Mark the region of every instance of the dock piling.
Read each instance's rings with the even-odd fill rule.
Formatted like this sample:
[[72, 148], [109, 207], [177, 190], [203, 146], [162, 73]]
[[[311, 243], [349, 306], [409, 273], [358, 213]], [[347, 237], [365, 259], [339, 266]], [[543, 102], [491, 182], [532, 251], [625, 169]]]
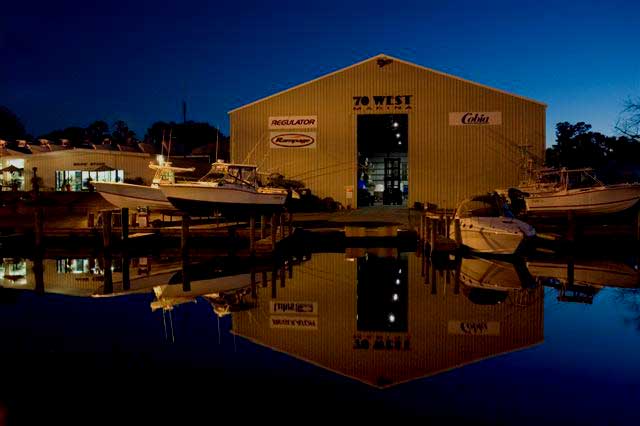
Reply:
[[105, 250], [111, 248], [112, 218], [112, 210], [102, 210], [101, 213], [102, 223], [102, 227], [103, 247]]
[[460, 219], [455, 217], [454, 222], [454, 230], [455, 236], [454, 236], [456, 244], [459, 248], [462, 244], [461, 231], [461, 226]]
[[126, 206], [121, 209], [121, 239], [124, 243], [128, 238], [129, 234], [129, 210]]
[[262, 239], [266, 238], [266, 217], [265, 215], [261, 215], [260, 218], [260, 239]]
[[189, 233], [190, 217], [186, 214], [182, 216], [181, 239], [181, 252], [183, 256], [188, 256], [188, 245]]
[[256, 237], [256, 215], [252, 213], [250, 216], [249, 223], [249, 246], [251, 255], [255, 255]]
[[43, 237], [44, 225], [44, 213], [42, 207], [38, 207], [35, 211], [34, 216], [34, 244], [36, 249], [39, 250], [42, 248]]
[[272, 250], [275, 250], [276, 246], [277, 230], [276, 219], [276, 215], [274, 212], [271, 216], [270, 232], [271, 234], [271, 246]]

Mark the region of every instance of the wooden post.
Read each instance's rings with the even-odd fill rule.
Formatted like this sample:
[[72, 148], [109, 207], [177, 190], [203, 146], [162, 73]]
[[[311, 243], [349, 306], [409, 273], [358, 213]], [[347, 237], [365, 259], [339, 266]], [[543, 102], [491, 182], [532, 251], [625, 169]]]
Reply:
[[138, 225], [137, 220], [137, 213], [135, 212], [131, 214], [131, 220], [130, 224], [132, 227], [136, 227]]
[[130, 259], [129, 254], [125, 252], [122, 256], [122, 286], [123, 290], [130, 290]]
[[459, 247], [462, 245], [461, 228], [460, 218], [455, 218], [454, 221], [454, 225], [455, 241], [457, 246]]
[[88, 212], [87, 217], [87, 227], [89, 228], [93, 228], [95, 224], [95, 216], [93, 212]]
[[257, 299], [257, 294], [256, 273], [255, 268], [253, 265], [251, 268], [250, 274], [251, 292], [251, 296], [253, 299]]
[[280, 233], [281, 239], [284, 239], [285, 235], [284, 233], [285, 231], [285, 220], [284, 213], [280, 212], [279, 215], [279, 219]]
[[110, 251], [105, 251], [104, 254], [104, 294], [109, 294], [113, 293], [112, 267], [112, 257]]
[[451, 237], [450, 236], [450, 222], [451, 218], [447, 215], [445, 215], [445, 231], [444, 233], [447, 238]]
[[454, 294], [459, 294], [460, 290], [460, 281], [461, 267], [462, 259], [458, 256], [456, 256], [455, 263], [454, 284]]
[[189, 272], [189, 260], [188, 255], [183, 255], [182, 258], [182, 288], [184, 292], [188, 292], [191, 291], [190, 279]]
[[272, 271], [271, 281], [271, 285], [272, 293], [271, 297], [275, 299], [277, 296], [277, 288], [276, 283], [277, 281], [276, 276], [277, 272], [275, 268]]
[[112, 222], [112, 210], [102, 210], [101, 214], [102, 214], [103, 238], [103, 248], [108, 250], [111, 246]]
[[256, 233], [256, 219], [255, 214], [251, 213], [249, 221], [249, 247], [251, 255], [255, 255], [255, 249], [256, 243], [255, 245]]
[[418, 235], [418, 240], [419, 242], [423, 240], [425, 224], [425, 216], [423, 215], [420, 216], [420, 221]]
[[182, 215], [181, 242], [181, 252], [183, 256], [188, 256], [188, 249], [189, 229], [190, 219], [188, 215]]
[[124, 243], [128, 238], [129, 234], [129, 209], [125, 207], [121, 209], [121, 239]]
[[293, 233], [293, 214], [290, 212], [289, 211], [287, 216], [288, 220], [288, 236], [291, 236]]
[[34, 213], [34, 243], [36, 250], [40, 250], [42, 247], [43, 238], [44, 222], [44, 213], [42, 207], [37, 207]]
[[35, 281], [35, 292], [42, 295], [45, 291], [44, 278], [44, 267], [42, 254], [36, 253], [33, 260], [33, 270]]
[[260, 226], [260, 239], [262, 239], [266, 238], [266, 217], [265, 215], [261, 215]]
[[575, 280], [575, 262], [572, 256], [568, 259], [567, 266], [567, 286], [571, 288], [574, 284]]
[[434, 254], [436, 249], [436, 243], [437, 223], [435, 219], [433, 219], [431, 224], [430, 247], [430, 255], [432, 258]]
[[433, 295], [437, 294], [437, 284], [436, 273], [436, 269], [434, 265], [431, 265], [431, 272], [430, 276], [431, 282], [431, 294], [433, 294]]
[[277, 230], [276, 219], [276, 215], [274, 212], [271, 217], [270, 231], [271, 233], [271, 246], [272, 250], [275, 250], [276, 246], [276, 238]]
[[424, 260], [425, 280], [425, 284], [427, 284], [428, 285], [430, 281], [430, 275], [431, 259], [427, 259], [425, 255]]
[[266, 287], [268, 284], [268, 280], [267, 271], [262, 271], [261, 278], [261, 283], [262, 287]]
[[575, 241], [575, 211], [571, 210], [569, 210], [567, 214], [568, 223], [567, 240], [571, 242]]

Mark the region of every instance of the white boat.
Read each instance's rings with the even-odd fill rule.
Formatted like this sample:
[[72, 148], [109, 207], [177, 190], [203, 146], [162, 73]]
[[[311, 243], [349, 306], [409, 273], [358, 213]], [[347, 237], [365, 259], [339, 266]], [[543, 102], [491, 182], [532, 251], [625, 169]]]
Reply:
[[[563, 284], [598, 287], [635, 288], [640, 287], [640, 271], [622, 262], [602, 260], [584, 260], [580, 259], [572, 261], [552, 259], [545, 259], [541, 260], [527, 260], [527, 267], [532, 275], [541, 283], [551, 283], [555, 282]], [[569, 283], [570, 278], [574, 282]]]
[[626, 210], [637, 204], [640, 199], [640, 184], [626, 184], [606, 185], [596, 178], [592, 169], [568, 169], [564, 168], [559, 170], [555, 169], [548, 169], [537, 172], [535, 179], [518, 187], [524, 197], [527, 214], [536, 215], [544, 215], [565, 214], [570, 211], [578, 215], [594, 215], [615, 213]]
[[153, 312], [159, 309], [168, 310], [172, 310], [174, 306], [185, 303], [195, 302], [197, 297], [202, 296], [209, 298], [216, 297], [223, 293], [238, 290], [247, 287], [251, 285], [251, 274], [243, 274], [227, 276], [191, 281], [189, 291], [185, 291], [181, 284], [168, 284], [152, 287], [156, 298], [150, 305]]
[[235, 164], [217, 161], [206, 175], [197, 182], [165, 184], [160, 184], [160, 188], [167, 199], [173, 206], [182, 211], [198, 214], [207, 214], [214, 210], [228, 211], [253, 209], [260, 210], [271, 210], [283, 207], [288, 196], [288, 191], [282, 188], [260, 187], [257, 178], [257, 166], [253, 165]]
[[166, 184], [175, 183], [175, 173], [180, 173], [193, 172], [195, 168], [181, 168], [172, 166], [170, 162], [166, 162], [160, 165], [150, 163], [149, 167], [156, 170], [151, 186], [140, 185], [118, 182], [94, 182], [93, 185], [100, 194], [110, 203], [121, 208], [126, 207], [132, 209], [136, 209], [139, 207], [147, 207], [152, 209], [175, 210], [158, 186], [161, 184]]
[[[462, 245], [477, 253], [482, 253], [508, 255], [513, 254], [527, 241], [536, 235], [534, 228], [525, 222], [514, 218], [502, 197], [495, 193], [472, 197], [462, 202], [457, 209], [454, 218], [460, 220], [460, 241]], [[451, 223], [450, 235], [457, 239], [454, 223]]]

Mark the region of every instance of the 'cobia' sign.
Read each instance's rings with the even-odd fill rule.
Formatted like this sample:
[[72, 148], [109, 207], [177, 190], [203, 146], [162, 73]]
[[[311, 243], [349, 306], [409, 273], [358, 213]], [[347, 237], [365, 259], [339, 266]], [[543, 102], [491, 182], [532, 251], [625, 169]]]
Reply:
[[316, 148], [316, 132], [299, 132], [293, 131], [291, 132], [270, 132], [270, 148]]
[[496, 112], [449, 112], [449, 125], [455, 126], [458, 125], [462, 126], [467, 125], [502, 125], [501, 111]]

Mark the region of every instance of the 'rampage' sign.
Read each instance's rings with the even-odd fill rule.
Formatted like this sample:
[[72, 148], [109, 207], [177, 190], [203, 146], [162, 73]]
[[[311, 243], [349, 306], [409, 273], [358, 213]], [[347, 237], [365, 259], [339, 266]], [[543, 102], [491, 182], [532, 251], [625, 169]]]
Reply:
[[316, 132], [290, 131], [292, 132], [270, 132], [270, 148], [316, 148]]
[[502, 125], [501, 111], [495, 112], [449, 112], [449, 125], [453, 126], [476, 125]]
[[353, 96], [353, 110], [358, 111], [404, 111], [413, 109], [412, 100], [413, 95], [376, 95], [372, 96]]

